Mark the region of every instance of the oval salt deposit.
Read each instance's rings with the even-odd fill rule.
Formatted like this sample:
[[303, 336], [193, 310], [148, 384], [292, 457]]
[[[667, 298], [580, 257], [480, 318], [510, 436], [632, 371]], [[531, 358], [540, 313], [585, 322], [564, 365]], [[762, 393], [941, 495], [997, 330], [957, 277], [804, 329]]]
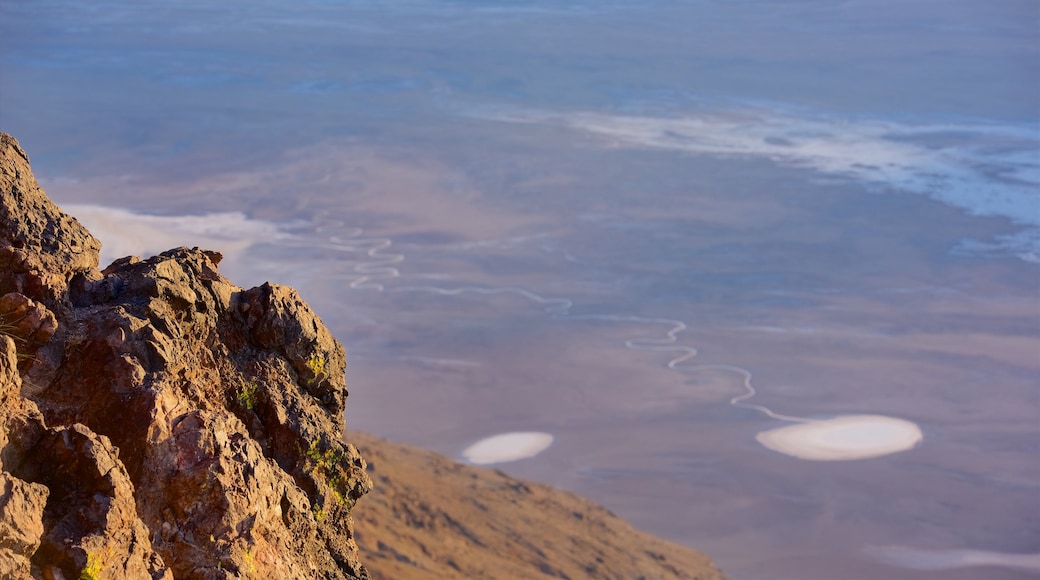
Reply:
[[756, 436], [757, 441], [768, 449], [802, 459], [820, 461], [836, 461], [864, 459], [878, 457], [911, 449], [923, 439], [922, 430], [914, 423], [901, 419], [877, 415], [848, 415], [824, 420], [817, 420], [760, 432]]
[[497, 435], [483, 439], [473, 444], [464, 450], [462, 454], [466, 460], [472, 463], [483, 465], [508, 462], [534, 457], [549, 447], [553, 442], [553, 435], [542, 432], [511, 432]]

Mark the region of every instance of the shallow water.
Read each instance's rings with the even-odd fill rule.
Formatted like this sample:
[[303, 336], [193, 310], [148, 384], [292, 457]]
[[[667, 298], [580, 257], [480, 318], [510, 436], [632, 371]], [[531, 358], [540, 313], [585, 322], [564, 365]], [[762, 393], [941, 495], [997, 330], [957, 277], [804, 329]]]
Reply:
[[[469, 446], [496, 433], [537, 432], [552, 435], [552, 444], [533, 456], [496, 467], [582, 493], [651, 531], [708, 551], [735, 578], [1016, 578], [1035, 573], [1021, 564], [1040, 546], [1040, 399], [1040, 303], [1037, 82], [1036, 6], [1011, 1], [983, 10], [973, 3], [708, 2], [568, 3], [317, 2], [290, 10], [273, 3], [147, 5], [44, 2], [0, 4], [0, 127], [21, 139], [44, 186], [105, 242], [105, 259], [188, 242], [227, 251], [221, 270], [243, 286], [270, 280], [296, 286], [348, 348], [349, 425], [461, 458]], [[878, 414], [912, 421], [924, 435], [919, 445], [899, 453], [858, 461], [808, 462], [768, 450], [755, 437], [799, 419]], [[130, 228], [126, 211], [150, 215]]]

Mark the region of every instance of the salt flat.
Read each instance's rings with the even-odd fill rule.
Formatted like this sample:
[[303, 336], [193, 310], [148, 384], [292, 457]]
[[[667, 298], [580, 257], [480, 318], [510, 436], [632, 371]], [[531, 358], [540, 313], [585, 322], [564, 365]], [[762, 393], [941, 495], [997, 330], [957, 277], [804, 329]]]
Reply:
[[875, 415], [851, 415], [822, 420], [814, 420], [760, 432], [756, 436], [756, 440], [769, 449], [801, 459], [820, 461], [842, 461], [874, 458], [911, 449], [922, 441], [923, 437], [919, 427], [911, 422], [890, 417]]
[[534, 457], [552, 445], [553, 436], [547, 433], [535, 432], [510, 432], [489, 437], [476, 442], [465, 449], [461, 454], [468, 462], [479, 465], [486, 465], [510, 462]]

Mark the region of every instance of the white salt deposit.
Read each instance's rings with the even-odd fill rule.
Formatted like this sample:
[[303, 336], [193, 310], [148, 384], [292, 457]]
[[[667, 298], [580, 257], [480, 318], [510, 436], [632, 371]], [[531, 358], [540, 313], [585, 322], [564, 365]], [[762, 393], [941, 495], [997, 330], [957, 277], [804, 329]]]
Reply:
[[755, 438], [765, 447], [774, 451], [802, 459], [818, 461], [836, 461], [864, 459], [878, 457], [911, 449], [923, 439], [922, 430], [914, 423], [901, 419], [877, 415], [848, 415], [825, 420], [815, 420], [761, 432]]
[[918, 570], [945, 570], [972, 567], [1002, 567], [1013, 568], [1040, 574], [1040, 553], [1021, 554], [965, 549], [937, 550], [928, 550], [899, 546], [873, 546], [865, 549], [865, 552], [894, 566]]
[[1040, 180], [1040, 165], [1036, 157], [1037, 137], [1035, 126], [986, 123], [946, 124], [906, 124], [890, 121], [828, 117], [763, 106], [714, 110], [690, 111], [689, 116], [636, 116], [498, 108], [487, 108], [473, 112], [475, 116], [516, 123], [558, 124], [607, 138], [612, 146], [640, 147], [736, 157], [763, 157], [783, 165], [812, 169], [823, 174], [843, 177], [925, 196], [963, 210], [971, 215], [1007, 217], [1026, 229], [995, 241], [969, 241], [958, 248], [959, 253], [970, 253], [978, 243], [985, 249], [1010, 251], [1028, 261], [1036, 262], [1040, 253], [1040, 215], [1036, 193]]
[[103, 245], [100, 258], [102, 269], [114, 260], [125, 256], [134, 255], [145, 258], [179, 246], [197, 247], [221, 251], [227, 259], [232, 260], [254, 244], [279, 238], [281, 234], [277, 226], [272, 223], [251, 219], [241, 213], [234, 212], [197, 215], [162, 216], [138, 213], [118, 208], [90, 205], [70, 205], [62, 205], [63, 210], [76, 217]]
[[471, 463], [482, 465], [509, 462], [533, 457], [550, 447], [554, 439], [552, 435], [544, 432], [511, 432], [497, 435], [483, 439], [473, 444], [464, 450], [462, 454], [465, 459]]
[[99, 267], [104, 268], [116, 259], [131, 255], [146, 258], [176, 247], [185, 246], [220, 251], [224, 258], [220, 265], [221, 272], [237, 283], [248, 287], [270, 279], [273, 272], [283, 272], [281, 265], [262, 255], [256, 249], [266, 244], [288, 244], [296, 241], [292, 235], [274, 223], [252, 219], [238, 212], [164, 216], [138, 213], [124, 209], [93, 205], [62, 205], [62, 209], [80, 221], [102, 244]]

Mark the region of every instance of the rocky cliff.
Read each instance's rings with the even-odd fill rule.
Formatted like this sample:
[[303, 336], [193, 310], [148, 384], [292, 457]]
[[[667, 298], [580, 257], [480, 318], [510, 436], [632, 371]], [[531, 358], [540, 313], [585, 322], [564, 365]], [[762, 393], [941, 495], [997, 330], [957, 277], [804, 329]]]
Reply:
[[219, 274], [220, 253], [180, 247], [147, 260], [126, 258], [98, 271], [98, 242], [75, 219], [62, 213], [41, 191], [30, 170], [27, 156], [12, 137], [0, 134], [0, 491], [0, 578], [366, 578], [353, 535], [351, 512], [356, 500], [372, 487], [363, 459], [352, 445], [343, 442], [345, 392], [343, 348], [293, 289], [268, 284], [244, 291]]

